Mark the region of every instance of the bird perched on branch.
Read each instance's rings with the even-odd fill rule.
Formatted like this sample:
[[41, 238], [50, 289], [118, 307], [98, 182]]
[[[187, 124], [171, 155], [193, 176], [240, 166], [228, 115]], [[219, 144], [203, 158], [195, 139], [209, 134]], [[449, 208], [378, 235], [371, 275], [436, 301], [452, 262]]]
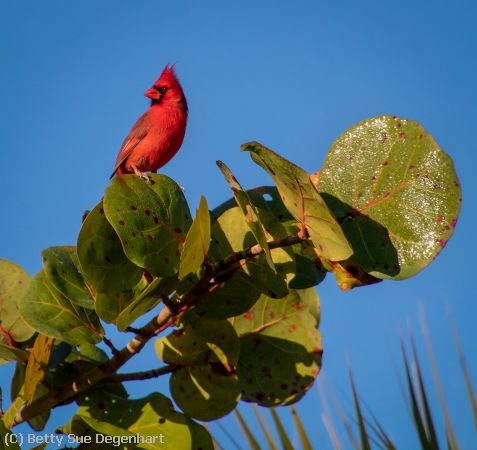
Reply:
[[177, 152], [182, 144], [185, 133], [188, 113], [187, 102], [180, 84], [174, 70], [174, 66], [166, 65], [160, 76], [150, 89], [143, 94], [151, 100], [151, 106], [139, 119], [133, 127], [123, 143], [117, 158], [111, 178], [116, 174], [125, 174], [134, 173], [148, 181], [147, 171], [155, 172], [169, 161]]

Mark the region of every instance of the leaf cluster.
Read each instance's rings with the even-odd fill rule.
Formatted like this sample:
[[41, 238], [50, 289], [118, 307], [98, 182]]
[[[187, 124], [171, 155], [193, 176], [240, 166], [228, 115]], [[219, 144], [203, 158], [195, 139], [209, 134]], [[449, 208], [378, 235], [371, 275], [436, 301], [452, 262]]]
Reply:
[[[460, 188], [450, 159], [419, 124], [394, 117], [384, 116], [366, 120], [347, 130], [332, 146], [321, 171], [312, 175], [255, 141], [241, 146], [272, 178], [276, 185], [244, 190], [225, 163], [217, 162], [233, 193], [233, 198], [211, 211], [203, 196], [193, 219], [181, 187], [166, 175], [150, 174], [148, 180], [132, 175], [118, 175], [105, 190], [104, 198], [86, 215], [75, 246], [51, 247], [42, 252], [43, 268], [31, 278], [17, 264], [0, 260], [0, 362], [15, 361], [17, 369], [12, 384], [12, 405], [2, 418], [8, 428], [26, 419], [36, 429], [42, 429], [52, 408], [75, 400], [81, 408], [63, 430], [79, 435], [94, 433], [131, 436], [140, 428], [144, 436], [164, 434], [178, 438], [176, 448], [211, 448], [211, 440], [205, 429], [193, 420], [212, 421], [234, 410], [239, 399], [265, 406], [289, 405], [299, 400], [311, 386], [321, 367], [322, 345], [318, 327], [320, 315], [316, 287], [329, 271], [335, 275], [340, 288], [345, 290], [389, 279], [400, 280], [414, 275], [433, 260], [451, 236], [460, 209]], [[170, 400], [157, 392], [140, 399], [129, 399], [122, 382], [155, 377], [170, 372], [170, 395], [182, 412], [175, 411]], [[156, 335], [155, 350], [161, 367], [130, 375], [116, 373]], [[129, 345], [119, 351], [105, 335], [103, 323], [114, 324], [119, 331], [136, 333]], [[136, 329], [144, 315], [160, 305], [158, 317]], [[103, 340], [113, 352], [110, 358], [98, 346]]]

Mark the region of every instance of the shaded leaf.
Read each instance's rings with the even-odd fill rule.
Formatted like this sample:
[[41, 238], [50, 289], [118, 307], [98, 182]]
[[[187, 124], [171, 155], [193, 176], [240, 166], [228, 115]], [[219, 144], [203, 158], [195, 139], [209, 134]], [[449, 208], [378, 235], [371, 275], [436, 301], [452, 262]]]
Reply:
[[266, 260], [271, 269], [275, 272], [275, 267], [272, 260], [264, 228], [261, 222], [257, 211], [246, 191], [242, 187], [227, 166], [221, 161], [216, 162], [230, 186], [234, 194], [234, 197], [237, 203], [245, 217], [247, 223], [257, 242], [261, 246], [264, 251]]
[[204, 196], [201, 196], [199, 207], [196, 212], [196, 216], [187, 234], [182, 251], [178, 278], [181, 280], [188, 274], [197, 272], [206, 258], [209, 249], [211, 232], [210, 217], [207, 202]]
[[82, 273], [93, 290], [98, 293], [111, 293], [124, 291], [130, 289], [139, 282], [143, 270], [131, 262], [125, 255], [121, 242], [113, 228], [104, 215], [102, 200], [87, 216], [84, 221], [78, 237], [77, 251]]
[[12, 432], [7, 428], [2, 420], [0, 420], [0, 450], [21, 450], [21, 448]]
[[159, 279], [157, 278], [152, 281], [141, 293], [136, 295], [132, 301], [119, 313], [116, 320], [116, 324], [119, 330], [124, 330], [135, 321], [135, 320], [151, 310], [162, 301], [162, 298], [167, 297], [173, 292], [177, 285], [178, 280], [176, 275], [172, 276], [172, 277]]
[[[286, 275], [294, 269], [293, 256], [281, 249], [273, 249], [272, 254], [275, 262], [276, 272], [272, 271], [266, 262], [264, 254], [236, 265], [232, 270], [233, 277], [212, 291], [206, 298], [202, 299], [196, 310], [198, 314], [216, 318], [227, 318], [247, 311], [257, 300], [263, 294], [276, 298], [282, 298], [288, 294]], [[249, 228], [241, 211], [238, 207], [233, 207], [222, 214], [212, 225], [212, 240], [210, 254], [215, 260], [222, 260], [234, 252], [256, 244], [255, 239]]]
[[41, 253], [43, 260], [43, 268], [50, 282], [54, 286], [73, 303], [86, 308], [94, 308], [94, 302], [87, 288], [83, 277], [80, 273], [78, 255], [77, 257], [76, 247], [72, 246], [64, 246], [62, 247], [51, 247], [46, 249]]
[[216, 320], [201, 318], [192, 313], [188, 313], [181, 318], [180, 329], [169, 336], [160, 339], [155, 342], [156, 351], [160, 359], [167, 363], [179, 366], [171, 377], [170, 382], [171, 392], [178, 406], [186, 413], [201, 420], [212, 420], [227, 414], [236, 406], [239, 395], [237, 384], [236, 368], [239, 351], [239, 341], [236, 333], [230, 323], [224, 320]]
[[82, 308], [72, 303], [53, 286], [44, 273], [40, 272], [32, 278], [27, 292], [20, 303], [20, 309], [22, 316], [29, 325], [39, 332], [74, 345], [84, 343], [96, 343], [102, 340], [103, 331], [95, 311]]
[[269, 149], [256, 142], [251, 142], [241, 146], [241, 151], [249, 151], [253, 160], [262, 167], [273, 177], [284, 204], [297, 221], [305, 228], [318, 251], [326, 258], [333, 261], [338, 261], [350, 258], [352, 250], [340, 226], [324, 201], [311, 182], [308, 174], [302, 169], [288, 161]]
[[149, 174], [150, 183], [135, 175], [121, 175], [114, 178], [106, 190], [103, 202], [106, 216], [118, 235], [128, 258], [139, 266], [145, 268], [155, 276], [164, 277], [171, 276], [178, 272], [180, 257], [180, 246], [184, 241], [184, 237], [191, 223], [191, 219], [187, 202], [181, 189], [174, 181], [165, 175], [157, 174]]
[[8, 333], [9, 337], [18, 342], [23, 342], [27, 340], [34, 334], [34, 330], [22, 319], [19, 309], [19, 303], [28, 288], [29, 276], [19, 265], [0, 258], [0, 326], [4, 333]]
[[24, 362], [28, 360], [29, 353], [26, 351], [18, 348], [12, 347], [6, 342], [3, 336], [0, 336], [0, 365], [10, 361]]
[[232, 323], [240, 337], [240, 353], [238, 369], [239, 383], [243, 400], [257, 403], [263, 406], [287, 405], [298, 401], [310, 387], [320, 370], [322, 349], [321, 338], [316, 328], [317, 322], [318, 299], [315, 290], [311, 288], [306, 290], [296, 291], [292, 290], [287, 298], [277, 301], [264, 296], [246, 313], [231, 319]]
[[82, 402], [81, 407], [71, 421], [62, 429], [63, 433], [72, 433], [78, 436], [85, 435], [93, 436], [97, 433], [118, 438], [122, 436], [142, 437], [144, 441], [128, 444], [124, 441], [123, 445], [128, 449], [138, 448], [154, 450], [158, 448], [173, 450], [179, 449], [204, 450], [213, 450], [212, 440], [206, 429], [182, 414], [175, 411], [171, 402], [168, 398], [158, 393], [154, 393], [140, 399], [130, 400], [108, 394], [108, 395], [86, 397]]
[[404, 279], [414, 275], [428, 265], [442, 249], [450, 238], [457, 221], [461, 200], [460, 186], [450, 158], [421, 126], [415, 122], [389, 116], [379, 116], [359, 123], [348, 130], [335, 141], [326, 158], [317, 184], [317, 188], [339, 221], [354, 251], [353, 259], [367, 272], [378, 278]]

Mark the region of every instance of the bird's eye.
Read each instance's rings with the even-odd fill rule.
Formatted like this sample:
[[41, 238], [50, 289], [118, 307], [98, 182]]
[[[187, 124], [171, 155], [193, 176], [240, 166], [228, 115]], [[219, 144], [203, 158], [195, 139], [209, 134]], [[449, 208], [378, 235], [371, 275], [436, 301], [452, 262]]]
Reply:
[[156, 87], [156, 89], [160, 94], [164, 94], [167, 90], [167, 87]]

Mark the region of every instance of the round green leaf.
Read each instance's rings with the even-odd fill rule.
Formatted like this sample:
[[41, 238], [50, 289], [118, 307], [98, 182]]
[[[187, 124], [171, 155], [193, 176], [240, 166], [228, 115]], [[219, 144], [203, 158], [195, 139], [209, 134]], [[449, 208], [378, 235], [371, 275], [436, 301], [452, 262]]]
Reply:
[[111, 293], [124, 291], [130, 289], [137, 284], [141, 277], [143, 270], [131, 262], [124, 253], [121, 242], [113, 228], [104, 215], [102, 200], [87, 216], [82, 226], [77, 243], [77, 251], [82, 273], [93, 290], [98, 293]]
[[19, 303], [28, 288], [29, 280], [29, 276], [19, 265], [0, 258], [0, 324], [3, 332], [8, 334], [12, 339], [18, 342], [23, 342], [27, 340], [34, 334], [34, 330], [22, 319], [19, 309]]
[[380, 116], [359, 123], [348, 130], [335, 141], [327, 156], [317, 183], [317, 188], [338, 219], [354, 251], [353, 260], [362, 266], [365, 271], [378, 278], [403, 279], [413, 276], [429, 264], [443, 248], [449, 239], [457, 222], [461, 201], [461, 190], [451, 159], [418, 123], [391, 116]]
[[31, 279], [28, 290], [20, 302], [20, 311], [25, 321], [38, 332], [56, 338], [74, 345], [85, 343], [97, 343], [101, 341], [104, 331], [94, 310], [85, 309], [73, 303], [53, 286], [44, 272], [40, 272]]
[[[81, 407], [73, 418], [62, 430], [65, 434], [71, 433], [77, 436], [88, 435], [93, 437], [93, 442], [97, 442], [96, 433], [115, 438], [118, 440], [122, 437], [142, 437], [142, 441], [137, 441], [137, 446], [129, 444], [127, 448], [140, 448], [146, 450], [155, 450], [159, 448], [167, 450], [187, 449], [196, 450], [213, 450], [214, 447], [210, 436], [206, 429], [186, 416], [174, 410], [172, 403], [168, 398], [158, 393], [153, 393], [144, 398], [131, 400], [106, 393], [95, 391], [94, 395], [88, 396], [81, 401]], [[113, 444], [111, 440], [105, 448], [113, 448]], [[123, 440], [123, 445], [127, 444]], [[119, 448], [116, 444], [114, 448]]]
[[171, 376], [170, 383], [171, 394], [179, 407], [188, 415], [197, 419], [205, 421], [215, 420], [227, 414], [235, 408], [240, 397], [240, 392], [236, 373], [227, 373], [222, 366], [218, 364], [204, 366], [186, 367], [178, 370]]
[[246, 313], [232, 319], [232, 323], [240, 337], [240, 353], [238, 369], [239, 383], [243, 400], [257, 403], [263, 406], [287, 405], [298, 401], [310, 387], [318, 374], [321, 366], [322, 344], [320, 335], [317, 329], [319, 314], [318, 298], [315, 289], [311, 289], [291, 291], [287, 299], [273, 300], [264, 296]]
[[178, 271], [180, 259], [180, 247], [191, 224], [191, 218], [187, 202], [181, 189], [174, 181], [165, 175], [157, 174], [149, 174], [149, 182], [135, 175], [121, 175], [114, 178], [105, 192], [104, 202], [104, 209], [108, 220], [118, 234], [126, 254], [131, 261], [155, 275], [161, 277], [173, 276]]

